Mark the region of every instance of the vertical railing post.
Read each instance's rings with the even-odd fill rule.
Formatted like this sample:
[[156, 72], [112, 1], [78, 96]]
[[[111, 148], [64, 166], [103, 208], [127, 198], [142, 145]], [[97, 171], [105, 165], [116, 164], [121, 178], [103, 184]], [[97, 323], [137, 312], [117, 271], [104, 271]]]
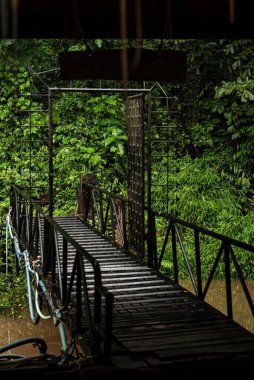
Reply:
[[202, 296], [202, 280], [201, 265], [200, 246], [200, 239], [199, 232], [196, 230], [194, 230], [195, 248], [196, 269], [197, 284], [198, 296], [201, 300]]
[[44, 234], [43, 253], [43, 273], [44, 277], [46, 276], [49, 270], [50, 262], [49, 241], [50, 226], [48, 221], [44, 216]]
[[80, 254], [79, 253], [79, 258], [81, 274], [81, 282], [82, 280], [81, 287], [82, 291], [83, 289], [82, 295], [83, 293], [84, 301], [81, 303], [84, 304], [86, 312], [86, 319], [90, 336], [92, 337], [93, 333], [93, 327], [91, 311], [90, 305], [89, 292], [87, 284], [85, 269], [84, 264], [83, 256]]
[[149, 210], [148, 211], [148, 227], [147, 242], [148, 250], [147, 259], [147, 263], [148, 267], [153, 268], [157, 268], [158, 263], [157, 256], [157, 246], [156, 231], [156, 227], [155, 214]]
[[104, 224], [105, 222], [104, 235], [109, 227], [108, 226], [108, 222], [110, 210], [110, 200], [109, 196], [106, 200], [107, 204], [106, 205], [105, 217], [105, 221]]
[[50, 254], [51, 266], [52, 282], [55, 283], [56, 279], [56, 248], [55, 235], [55, 231], [53, 225], [51, 225], [50, 228], [50, 242], [49, 246]]
[[12, 210], [13, 214], [14, 212], [12, 221], [13, 222], [13, 226], [18, 233], [19, 229], [20, 212], [18, 199], [18, 195], [14, 189], [13, 190], [13, 194], [14, 198], [13, 202], [14, 210]]
[[49, 121], [48, 119], [49, 124], [48, 135], [48, 143], [49, 163], [49, 168], [48, 166], [49, 174], [49, 214], [52, 218], [54, 210], [54, 200], [53, 196], [54, 192], [53, 190], [54, 186], [54, 175], [53, 154], [53, 90], [49, 88], [48, 93], [48, 113]]
[[91, 193], [92, 189], [91, 188], [88, 184], [84, 183], [83, 182], [82, 186], [83, 206], [84, 204], [84, 221], [87, 221], [88, 219], [89, 212], [90, 206]]
[[33, 221], [33, 204], [31, 203], [29, 203], [29, 214], [27, 215], [28, 223], [28, 231], [29, 229], [28, 238], [28, 245], [30, 254], [33, 256], [33, 222], [35, 223], [35, 220]]
[[105, 324], [105, 328], [104, 347], [104, 354], [107, 361], [111, 351], [112, 331], [113, 308], [113, 302], [114, 298], [112, 293], [106, 293], [105, 298], [106, 307]]
[[94, 189], [90, 188], [90, 205], [91, 209], [92, 225], [94, 229], [96, 225], [95, 220], [95, 209], [94, 198], [94, 194], [93, 196]]
[[67, 241], [63, 236], [63, 242], [62, 261], [62, 299], [62, 305], [65, 305], [67, 296], [67, 258], [68, 248]]
[[63, 296], [62, 279], [62, 274], [61, 261], [60, 257], [58, 241], [58, 237], [56, 229], [54, 229], [54, 243], [55, 261], [55, 267], [57, 268], [58, 280], [58, 284], [60, 292], [60, 299], [63, 300]]
[[125, 203], [122, 199], [121, 201], [122, 219], [123, 233], [124, 243], [123, 248], [127, 250], [128, 248], [127, 230], [126, 225], [126, 210]]
[[40, 213], [38, 211], [38, 232], [39, 244], [39, 248], [38, 248], [39, 250], [42, 262], [43, 262], [44, 258], [44, 247], [42, 234], [41, 217]]
[[224, 249], [224, 256], [225, 270], [226, 290], [227, 311], [227, 317], [229, 321], [232, 321], [233, 319], [232, 297], [231, 280], [230, 258], [230, 254], [228, 245], [225, 242]]
[[23, 237], [29, 244], [30, 237], [29, 236], [29, 225], [28, 208], [28, 203], [26, 199], [24, 199], [24, 207], [23, 211], [24, 225], [23, 224], [24, 228]]
[[112, 239], [114, 242], [116, 238], [115, 235], [115, 216], [113, 207], [113, 203], [112, 203], [113, 201], [111, 195], [109, 199], [110, 205], [110, 211], [111, 225], [111, 229]]
[[172, 247], [173, 263], [174, 281], [178, 284], [179, 282], [178, 271], [179, 273], [178, 268], [177, 252], [176, 241], [176, 237], [175, 226], [173, 222], [172, 224]]
[[38, 213], [36, 210], [34, 218], [33, 235], [33, 251], [36, 259], [39, 255], [39, 220]]
[[[79, 259], [77, 259], [77, 266], [76, 285], [76, 327], [77, 331], [80, 331], [81, 329], [81, 323], [82, 307], [81, 305], [82, 303], [81, 281], [81, 264]], [[78, 257], [79, 254], [76, 250], [76, 256]]]
[[100, 326], [101, 322], [101, 294], [99, 290], [99, 287], [101, 287], [101, 274], [100, 267], [97, 261], [95, 259], [94, 266], [94, 318], [94, 326], [93, 347], [93, 354], [95, 355], [99, 355], [101, 351], [101, 346], [100, 348], [101, 341], [101, 337], [98, 331], [98, 326]]
[[75, 278], [77, 267], [77, 255], [75, 255], [73, 266], [72, 270], [71, 275], [68, 286], [64, 307], [66, 310], [70, 302], [71, 296], [71, 295], [73, 288]]
[[103, 205], [102, 192], [100, 191], [96, 192], [98, 193], [99, 199], [99, 207], [100, 223], [100, 230], [101, 234], [103, 234], [105, 229], [104, 217], [103, 210]]
[[22, 228], [22, 209], [21, 196], [17, 194], [16, 195], [17, 213], [16, 217], [17, 223], [17, 232], [19, 239], [20, 237], [20, 236]]

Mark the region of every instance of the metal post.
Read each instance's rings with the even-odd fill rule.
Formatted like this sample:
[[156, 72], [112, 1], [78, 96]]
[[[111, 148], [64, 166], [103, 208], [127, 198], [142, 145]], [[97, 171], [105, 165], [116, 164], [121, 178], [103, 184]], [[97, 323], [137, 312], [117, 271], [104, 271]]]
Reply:
[[51, 267], [52, 283], [55, 283], [56, 279], [56, 242], [55, 240], [56, 236], [55, 231], [53, 225], [50, 225], [49, 232], [49, 252], [51, 263]]
[[13, 190], [14, 196], [14, 203], [15, 211], [13, 220], [14, 224], [14, 227], [18, 233], [19, 236], [20, 226], [19, 228], [20, 220], [20, 205], [18, 197], [18, 195], [15, 190]]
[[113, 202], [111, 195], [109, 199], [110, 205], [110, 209], [111, 225], [111, 229], [112, 239], [114, 242], [116, 238], [115, 233], [115, 217], [114, 212], [113, 205], [112, 201]]
[[202, 298], [202, 279], [201, 266], [200, 249], [200, 245], [199, 232], [196, 230], [194, 230], [195, 248], [196, 267], [197, 285], [198, 297], [201, 298]]
[[77, 266], [76, 287], [77, 285], [76, 294], [76, 331], [80, 331], [81, 327], [81, 313], [82, 315], [81, 304], [82, 300], [81, 293], [81, 264], [79, 259], [78, 258], [79, 253], [77, 252], [76, 251], [77, 261]]
[[80, 331], [81, 327], [81, 312], [82, 314], [81, 305], [82, 298], [81, 295], [81, 273], [80, 262], [78, 258], [79, 253], [76, 250], [77, 262], [77, 278], [76, 276], [77, 281], [76, 286], [77, 286], [76, 295], [76, 331]]
[[48, 112], [49, 120], [48, 141], [49, 162], [49, 215], [53, 217], [54, 207], [53, 191], [54, 181], [54, 177], [53, 156], [53, 90], [49, 89], [48, 92]]
[[156, 226], [155, 215], [150, 211], [148, 211], [148, 248], [147, 263], [148, 267], [155, 268], [157, 268], [158, 264], [157, 255], [157, 249], [156, 230]]
[[99, 198], [99, 204], [100, 210], [99, 208], [100, 222], [100, 230], [101, 234], [103, 234], [105, 230], [104, 216], [103, 211], [103, 201], [102, 196], [103, 196], [101, 191], [98, 192]]
[[94, 327], [93, 348], [93, 354], [96, 355], [100, 354], [101, 350], [100, 345], [101, 341], [101, 337], [99, 333], [98, 328], [100, 326], [101, 322], [101, 294], [99, 290], [99, 287], [101, 287], [101, 274], [100, 267], [97, 261], [95, 261], [94, 266], [94, 279], [95, 283], [94, 288]]
[[[148, 105], [148, 114], [147, 137], [147, 195], [148, 217], [148, 224], [147, 245], [148, 249], [147, 258], [147, 263], [149, 267], [152, 267], [154, 262], [153, 257], [154, 241], [156, 240], [155, 221], [155, 217], [151, 211], [152, 204], [151, 195], [152, 180], [151, 177], [152, 173], [151, 164], [151, 102], [152, 100], [150, 91], [147, 97]], [[157, 257], [157, 252], [156, 255]]]
[[151, 161], [151, 100], [151, 93], [149, 93], [147, 97], [148, 99], [148, 116], [147, 135], [147, 205], [150, 210], [152, 205], [151, 196], [151, 188], [152, 184], [151, 173], [152, 170], [151, 169], [152, 162]]
[[173, 222], [172, 227], [172, 246], [173, 262], [174, 280], [177, 285], [179, 281], [178, 276], [178, 265], [177, 254], [176, 239], [176, 235], [175, 226]]
[[[28, 208], [29, 206], [29, 215], [27, 215], [28, 221], [29, 230], [28, 235], [28, 245], [30, 253], [33, 257], [33, 204], [31, 202], [31, 193], [30, 196], [30, 202]], [[36, 223], [35, 221], [34, 219], [34, 223]]]
[[50, 269], [49, 267], [50, 263], [50, 254], [49, 249], [50, 251], [49, 242], [49, 234], [50, 226], [49, 222], [45, 217], [44, 219], [44, 235], [43, 254], [43, 276], [45, 277]]
[[122, 215], [123, 225], [123, 231], [124, 243], [123, 248], [127, 250], [128, 248], [127, 232], [126, 227], [126, 212], [125, 203], [122, 199], [121, 202]]
[[62, 280], [62, 305], [65, 305], [66, 301], [67, 293], [67, 256], [68, 248], [67, 241], [63, 236], [63, 251], [62, 255], [63, 255], [62, 263], [63, 267], [62, 271], [63, 275]]
[[[86, 278], [84, 263], [83, 258], [80, 253], [79, 256], [79, 260], [81, 275], [81, 295], [82, 293], [84, 297], [84, 301], [86, 312], [86, 318], [88, 326], [90, 336], [92, 336], [93, 332], [93, 328], [91, 310], [90, 306], [89, 293]], [[82, 286], [83, 288], [83, 294], [82, 291]]]
[[106, 309], [105, 324], [105, 328], [104, 347], [104, 354], [108, 360], [111, 350], [112, 332], [112, 328], [113, 308], [113, 302], [114, 298], [112, 293], [107, 293], [105, 296]]
[[232, 297], [231, 284], [231, 278], [230, 261], [230, 257], [229, 248], [227, 244], [225, 244], [224, 251], [224, 256], [225, 270], [226, 290], [227, 311], [227, 317], [229, 321], [232, 321], [233, 319]]

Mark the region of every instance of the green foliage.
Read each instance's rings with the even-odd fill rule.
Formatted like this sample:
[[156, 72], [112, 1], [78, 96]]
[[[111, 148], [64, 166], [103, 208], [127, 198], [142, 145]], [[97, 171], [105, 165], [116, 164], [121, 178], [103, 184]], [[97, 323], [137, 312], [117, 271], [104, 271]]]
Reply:
[[[55, 149], [55, 155], [54, 159], [56, 188], [56, 205], [63, 213], [63, 207], [65, 207], [65, 211], [72, 212], [76, 201], [76, 193], [79, 185], [80, 173], [96, 173], [101, 186], [116, 192], [121, 192], [126, 186], [126, 155], [126, 134], [124, 128], [124, 112], [122, 99], [116, 95], [104, 95], [100, 97], [96, 97], [89, 95], [76, 94], [70, 98], [69, 94], [64, 94], [55, 104], [55, 111], [54, 115], [55, 129], [54, 141]], [[68, 205], [64, 205], [67, 201]]]
[[[171, 202], [171, 212], [181, 219], [191, 222], [222, 234], [253, 245], [254, 243], [254, 228], [251, 222], [252, 212], [245, 214], [245, 209], [243, 205], [246, 195], [243, 191], [238, 189], [225, 178], [221, 175], [218, 164], [214, 161], [210, 155], [206, 153], [200, 158], [192, 159], [188, 156], [182, 158], [174, 161], [173, 164], [177, 170], [172, 170], [171, 181], [172, 189], [174, 189], [173, 196]], [[211, 270], [220, 245], [219, 241], [201, 234], [201, 252], [202, 272], [206, 279]], [[192, 268], [195, 272], [195, 247], [193, 230], [182, 227], [178, 227]], [[239, 262], [245, 276], [252, 279], [254, 275], [252, 268], [252, 254], [242, 250], [236, 250]], [[166, 252], [165, 259], [162, 264], [163, 270], [172, 276], [173, 269], [171, 248], [169, 246]], [[179, 274], [182, 279], [188, 277], [187, 267], [178, 242], [179, 264]], [[157, 229], [159, 232], [158, 247], [160, 252], [162, 247], [167, 226], [164, 221], [157, 221]], [[224, 274], [223, 258], [216, 272], [216, 277], [223, 278]], [[159, 193], [157, 196], [165, 197], [165, 194]], [[236, 275], [235, 269], [232, 273]], [[157, 172], [160, 173], [160, 167]]]
[[234, 148], [233, 161], [230, 168], [235, 178], [236, 184], [244, 187], [248, 187], [252, 192], [253, 184], [253, 166], [251, 162], [253, 159], [254, 127], [253, 121], [254, 113], [254, 83], [253, 68], [254, 62], [253, 45], [253, 41], [247, 41], [243, 40], [228, 44], [225, 48], [225, 53], [232, 56], [232, 77], [230, 81], [222, 81], [220, 85], [216, 87], [215, 98], [220, 100], [221, 106], [218, 112], [224, 120], [225, 124], [224, 134]]
[[[16, 276], [14, 261], [14, 256], [11, 251], [13, 249], [10, 249], [8, 263], [9, 263], [8, 270], [8, 274], [0, 273], [0, 313], [10, 315], [15, 315], [22, 310], [27, 309], [28, 305], [27, 293], [26, 276], [22, 273], [25, 267], [21, 267], [21, 271], [20, 276]], [[5, 265], [3, 261], [3, 257], [0, 257], [0, 266], [4, 271]]]

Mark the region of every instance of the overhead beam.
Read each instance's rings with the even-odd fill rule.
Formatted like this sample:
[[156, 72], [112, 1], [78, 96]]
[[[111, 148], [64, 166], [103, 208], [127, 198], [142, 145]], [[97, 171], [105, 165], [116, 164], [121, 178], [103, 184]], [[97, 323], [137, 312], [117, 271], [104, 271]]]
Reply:
[[87, 52], [64, 52], [59, 55], [61, 74], [62, 79], [68, 80], [85, 79], [95, 79], [122, 80], [126, 77], [130, 80], [165, 81], [176, 83], [184, 82], [186, 77], [186, 57], [185, 53], [181, 51], [171, 50], [158, 51], [145, 49], [128, 49], [126, 54], [128, 71], [124, 76], [122, 62], [122, 49], [117, 50], [100, 50], [89, 53]]

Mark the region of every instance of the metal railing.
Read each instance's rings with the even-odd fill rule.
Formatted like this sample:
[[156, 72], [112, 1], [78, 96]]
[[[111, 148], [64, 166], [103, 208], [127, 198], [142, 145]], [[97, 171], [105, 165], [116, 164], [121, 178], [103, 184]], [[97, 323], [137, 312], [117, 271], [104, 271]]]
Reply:
[[107, 236], [114, 242], [125, 249], [128, 249], [127, 224], [127, 217], [126, 213], [128, 200], [125, 198], [108, 191], [99, 189], [100, 188], [88, 183], [83, 185], [83, 194], [84, 214], [83, 212], [84, 221], [87, 222], [99, 231], [103, 235]]
[[[50, 217], [45, 215], [40, 207], [33, 203], [29, 203], [27, 198], [18, 187], [12, 186], [12, 218], [20, 241], [34, 253], [39, 252], [42, 256], [44, 277], [50, 273], [52, 283], [56, 283], [63, 308], [67, 309], [71, 304], [71, 299], [74, 293], [76, 301], [76, 331], [82, 331], [82, 319], [84, 311], [87, 322], [87, 327], [91, 341], [91, 354], [98, 355], [102, 350], [105, 357], [110, 354], [112, 327], [113, 295], [103, 287], [99, 263]], [[147, 243], [146, 258], [148, 266], [160, 271], [163, 260], [168, 250], [172, 256], [173, 280], [179, 284], [179, 261], [181, 255], [185, 264], [196, 295], [201, 301], [205, 299], [218, 266], [222, 263], [225, 279], [227, 307], [227, 316], [229, 321], [233, 321], [232, 282], [232, 269], [237, 274], [251, 312], [254, 317], [254, 305], [235, 251], [239, 249], [250, 253], [254, 252], [253, 246], [185, 221], [172, 215], [145, 207], [147, 226], [146, 239]], [[127, 200], [112, 193], [102, 190], [91, 184], [84, 184], [84, 207], [83, 220], [88, 222], [102, 234], [108, 236], [126, 250], [128, 247], [128, 216], [126, 212]], [[218, 246], [215, 259], [211, 266], [204, 288], [203, 281], [202, 245], [201, 240], [205, 238], [215, 240]], [[85, 267], [87, 262], [92, 266], [94, 277], [94, 292], [91, 300], [88, 289]], [[182, 235], [183, 229], [191, 231], [192, 235], [192, 250], [194, 254], [194, 264], [190, 262], [189, 243], [187, 250], [185, 241]], [[69, 282], [67, 278], [68, 253], [70, 248], [76, 251]], [[162, 227], [156, 232], [158, 219], [163, 219]], [[105, 313], [103, 313], [102, 296], [105, 301]], [[62, 238], [61, 256], [59, 250], [59, 242]], [[80, 305], [84, 299], [84, 308]], [[42, 221], [44, 225], [42, 234]], [[94, 309], [90, 309], [93, 303]]]
[[[97, 260], [93, 257], [82, 247], [52, 218], [44, 213], [43, 209], [36, 203], [31, 200], [19, 187], [13, 185], [11, 189], [11, 221], [18, 238], [21, 249], [27, 249], [34, 260], [39, 258], [42, 262], [42, 271], [41, 275], [46, 278], [50, 278], [49, 282], [54, 288], [54, 292], [61, 301], [61, 309], [63, 317], [64, 311], [74, 306], [75, 314], [75, 325], [73, 328], [76, 334], [80, 334], [85, 333], [87, 339], [86, 344], [90, 354], [94, 357], [98, 357], [102, 353], [105, 360], [110, 355], [111, 347], [113, 300], [113, 294], [103, 286], [100, 266]], [[94, 281], [93, 291], [88, 291], [86, 268], [87, 265], [91, 265]], [[68, 268], [70, 250], [75, 250], [75, 254], [70, 275], [70, 279], [68, 282]], [[59, 305], [50, 304], [51, 309], [55, 307], [59, 309]], [[62, 241], [62, 251], [59, 247]], [[85, 327], [81, 324], [85, 321]]]
[[[235, 248], [243, 250], [246, 252], [254, 253], [254, 246], [248, 244], [201, 227], [185, 221], [166, 213], [160, 212], [146, 207], [149, 217], [148, 244], [150, 240], [150, 252], [148, 247], [148, 256], [150, 256], [150, 261], [157, 270], [160, 270], [162, 262], [165, 257], [165, 254], [168, 243], [171, 243], [171, 248], [174, 282], [179, 283], [179, 251], [182, 255], [195, 293], [199, 299], [204, 300], [206, 296], [217, 268], [223, 256], [225, 257], [223, 262], [226, 291], [227, 313], [228, 320], [233, 320], [233, 307], [231, 286], [232, 284], [232, 269], [233, 267], [240, 281], [246, 299], [252, 314], [254, 317], [254, 304], [245, 281], [243, 273], [235, 253]], [[208, 237], [214, 239], [218, 242], [219, 246], [215, 259], [203, 290], [202, 283], [203, 277], [202, 272], [201, 237]], [[190, 229], [193, 233], [193, 237], [192, 244], [194, 249], [195, 263], [195, 269], [190, 263], [190, 261], [181, 232], [181, 228]], [[156, 230], [156, 219], [162, 218], [166, 225], [166, 229], [160, 249], [158, 247], [158, 234]]]
[[[224, 257], [222, 264], [224, 272], [226, 291], [227, 314], [228, 320], [233, 320], [233, 305], [231, 285], [232, 285], [232, 271], [234, 270], [238, 277], [248, 304], [252, 314], [254, 317], [254, 304], [250, 294], [240, 265], [235, 252], [235, 248], [241, 249], [247, 252], [254, 252], [254, 246], [242, 242], [177, 218], [167, 213], [162, 212], [145, 207], [147, 226], [146, 240], [147, 246], [145, 258], [148, 266], [160, 272], [162, 262], [168, 250], [169, 241], [171, 244], [171, 249], [173, 274], [173, 278], [176, 283], [179, 283], [179, 253], [181, 254], [194, 290], [195, 295], [201, 300], [205, 300], [216, 270]], [[128, 248], [128, 241], [127, 226], [132, 222], [128, 220], [128, 215], [126, 211], [128, 200], [106, 191], [102, 190], [91, 184], [84, 184], [84, 219], [95, 227], [97, 227], [102, 234], [108, 234], [115, 241], [119, 243], [115, 237], [115, 233], [116, 229], [120, 229], [121, 233], [119, 235], [124, 237], [120, 241], [124, 248]], [[206, 282], [204, 278], [202, 269], [201, 238], [208, 237], [218, 242], [219, 247]], [[194, 252], [195, 262], [194, 267], [190, 260], [190, 254], [187, 249], [182, 234], [181, 228], [190, 229], [193, 237], [192, 248]], [[166, 227], [164, 236], [162, 227], [158, 232], [156, 226], [156, 221], [162, 218]], [[163, 241], [159, 245], [159, 239]], [[205, 281], [205, 285], [203, 289], [203, 281]]]

